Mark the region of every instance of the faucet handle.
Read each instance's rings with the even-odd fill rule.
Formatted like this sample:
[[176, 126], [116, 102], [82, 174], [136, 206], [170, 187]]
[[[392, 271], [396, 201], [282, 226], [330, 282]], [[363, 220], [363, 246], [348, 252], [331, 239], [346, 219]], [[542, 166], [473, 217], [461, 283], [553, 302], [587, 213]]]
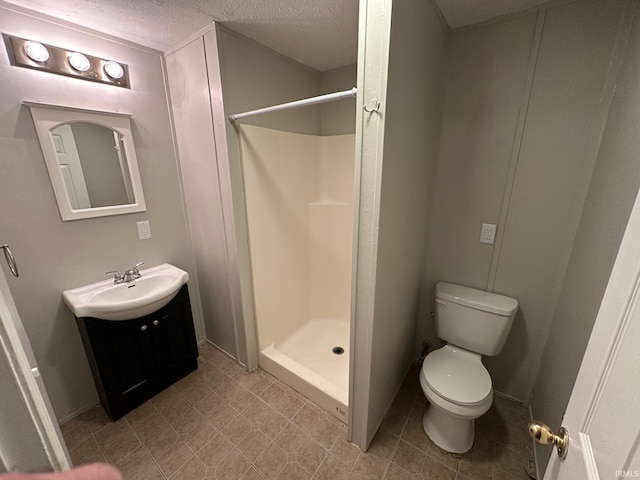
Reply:
[[108, 271], [110, 272], [106, 272], [105, 275], [113, 275], [114, 284], [115, 283], [121, 283], [123, 280], [123, 276], [118, 273], [120, 272], [116, 271]]
[[142, 275], [137, 268], [144, 264], [144, 262], [139, 262], [134, 266], [132, 270], [135, 278], [140, 278]]

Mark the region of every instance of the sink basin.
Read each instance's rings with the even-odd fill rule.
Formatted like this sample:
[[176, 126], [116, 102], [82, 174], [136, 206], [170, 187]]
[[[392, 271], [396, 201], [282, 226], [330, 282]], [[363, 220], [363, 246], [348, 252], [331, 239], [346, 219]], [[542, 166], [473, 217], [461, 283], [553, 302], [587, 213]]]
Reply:
[[132, 281], [120, 284], [114, 284], [112, 280], [106, 280], [63, 292], [63, 300], [77, 317], [93, 317], [108, 320], [125, 320], [137, 318], [152, 313], [166, 305], [174, 298], [181, 288], [188, 280], [188, 273], [170, 264], [164, 264], [139, 271], [143, 277]]

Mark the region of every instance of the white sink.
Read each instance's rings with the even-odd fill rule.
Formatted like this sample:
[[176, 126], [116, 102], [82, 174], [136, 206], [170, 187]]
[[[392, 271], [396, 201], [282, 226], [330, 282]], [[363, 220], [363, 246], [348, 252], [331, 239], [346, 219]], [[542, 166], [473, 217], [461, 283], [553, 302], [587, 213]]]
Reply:
[[67, 305], [77, 317], [92, 317], [109, 320], [125, 320], [137, 318], [154, 312], [166, 305], [175, 297], [181, 288], [188, 280], [188, 273], [170, 264], [164, 264], [139, 271], [143, 277], [126, 283], [114, 284], [112, 279], [99, 282], [63, 292], [63, 299]]

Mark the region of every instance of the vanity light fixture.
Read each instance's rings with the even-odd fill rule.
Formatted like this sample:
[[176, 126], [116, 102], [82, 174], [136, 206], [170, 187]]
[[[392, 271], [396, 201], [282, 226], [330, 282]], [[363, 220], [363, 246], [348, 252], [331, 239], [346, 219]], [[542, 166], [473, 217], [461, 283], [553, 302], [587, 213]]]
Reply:
[[118, 79], [122, 78], [124, 74], [124, 70], [122, 66], [118, 63], [113, 61], [108, 61], [104, 66], [104, 70], [106, 74], [110, 77], [114, 79]]
[[38, 42], [32, 41], [25, 42], [23, 47], [24, 51], [29, 58], [36, 62], [42, 63], [48, 60], [50, 56], [48, 51], [46, 47], [42, 44]]
[[89, 70], [91, 66], [91, 62], [89, 60], [84, 54], [77, 52], [71, 52], [68, 57], [68, 61], [71, 66], [78, 72], [85, 72]]
[[127, 65], [108, 59], [97, 57], [80, 52], [46, 44], [36, 41], [3, 34], [6, 45], [12, 65], [66, 76], [96, 82], [128, 88], [130, 87]]

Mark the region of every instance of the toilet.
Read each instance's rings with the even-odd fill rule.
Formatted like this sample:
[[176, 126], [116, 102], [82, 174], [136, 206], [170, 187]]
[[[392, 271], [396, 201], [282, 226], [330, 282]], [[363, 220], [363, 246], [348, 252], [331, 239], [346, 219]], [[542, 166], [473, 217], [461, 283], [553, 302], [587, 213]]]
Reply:
[[420, 383], [429, 404], [423, 418], [423, 427], [430, 439], [443, 450], [454, 453], [465, 453], [472, 447], [474, 440], [474, 421], [489, 410], [493, 400], [492, 379], [482, 363], [482, 355], [495, 356], [502, 350], [512, 325], [519, 304], [514, 298], [440, 281], [436, 286], [435, 296], [436, 302], [435, 323], [437, 336], [448, 343], [444, 346], [428, 354], [423, 363], [420, 374]]

